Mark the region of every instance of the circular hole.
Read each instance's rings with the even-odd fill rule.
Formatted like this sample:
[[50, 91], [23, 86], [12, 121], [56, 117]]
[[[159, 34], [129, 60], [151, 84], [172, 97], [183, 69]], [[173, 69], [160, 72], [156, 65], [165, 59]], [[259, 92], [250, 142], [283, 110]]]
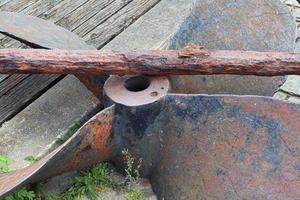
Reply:
[[152, 92], [151, 91], [150, 96], [154, 97], [158, 95], [158, 92], [154, 91], [156, 92]]
[[125, 81], [125, 88], [130, 91], [134, 92], [138, 92], [144, 90], [148, 88], [150, 84], [150, 80], [146, 77], [142, 76], [135, 76], [130, 78]]

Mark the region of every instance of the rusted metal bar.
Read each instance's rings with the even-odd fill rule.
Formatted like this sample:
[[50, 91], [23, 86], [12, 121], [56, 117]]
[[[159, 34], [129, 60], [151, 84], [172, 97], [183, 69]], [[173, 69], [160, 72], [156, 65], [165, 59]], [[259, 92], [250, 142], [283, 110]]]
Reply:
[[180, 75], [203, 74], [236, 74], [247, 75], [270, 76], [294, 74], [300, 74], [300, 54], [293, 53], [275, 52], [234, 51], [207, 51], [200, 48], [192, 47], [181, 51], [171, 50], [157, 50], [141, 51], [137, 50], [131, 51], [113, 51], [77, 50], [73, 51], [67, 50], [38, 50], [8, 49], [0, 50], [0, 73], [39, 73], [62, 74], [104, 74], [102, 73], [123, 75], [126, 74], [164, 75]]

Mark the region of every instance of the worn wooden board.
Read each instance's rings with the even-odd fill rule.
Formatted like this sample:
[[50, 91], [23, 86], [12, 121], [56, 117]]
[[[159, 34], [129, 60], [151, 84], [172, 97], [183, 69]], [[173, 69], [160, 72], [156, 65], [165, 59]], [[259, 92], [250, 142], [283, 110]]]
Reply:
[[17, 75], [13, 76], [7, 76], [5, 80], [1, 85], [0, 90], [0, 97], [4, 95], [10, 90], [21, 82], [27, 78], [25, 77], [29, 77], [28, 76], [20, 75]]
[[160, 0], [134, 0], [121, 10], [115, 14], [103, 23], [98, 25], [97, 27], [84, 36], [84, 38], [87, 42], [88, 44], [93, 45], [97, 48], [101, 48], [110, 41], [117, 35], [119, 34], [137, 19], [150, 9], [156, 5]]
[[[55, 83], [63, 77], [55, 76], [49, 78], [44, 77], [46, 76], [38, 76], [34, 79], [28, 75], [10, 75], [12, 76], [5, 75], [0, 82], [0, 104], [2, 105], [0, 109], [0, 124], [9, 119], [32, 102], [42, 94]], [[7, 10], [29, 14], [35, 16], [42, 16], [45, 12], [50, 10], [64, 0], [51, 1], [45, 0], [36, 1], [34, 4], [29, 1], [16, 1], [12, 0], [2, 7], [0, 7], [0, 10], [3, 11]], [[0, 34], [0, 48], [29, 48], [27, 46], [9, 37]], [[36, 84], [32, 91], [31, 85], [31, 81], [43, 82], [43, 84]], [[26, 2], [28, 6], [24, 8], [24, 6], [19, 6], [22, 4], [26, 4]], [[19, 81], [22, 80], [22, 83]], [[19, 93], [22, 91], [22, 94]]]
[[[98, 12], [85, 23], [84, 22], [83, 26], [78, 27], [73, 31], [77, 34], [82, 36], [82, 37], [86, 35], [95, 28], [95, 24], [96, 24], [100, 25], [111, 17], [117, 12], [123, 8], [128, 5], [128, 3], [132, 2], [132, 0], [115, 0], [114, 2], [102, 10]], [[75, 18], [74, 16], [73, 19]]]
[[17, 11], [19, 12], [25, 9], [38, 1], [39, 0], [12, 0], [10, 1], [5, 4], [1, 6], [0, 7], [2, 11]]
[[2, 119], [8, 119], [12, 117], [41, 95], [61, 79], [61, 76], [53, 75], [55, 76], [41, 75], [31, 75], [16, 85], [18, 86], [10, 90], [5, 93], [5, 95], [1, 96], [0, 101], [0, 116], [1, 122], [5, 121]]
[[0, 76], [0, 83], [8, 77], [8, 75], [2, 74]]
[[[64, 16], [59, 20], [55, 23], [65, 28], [72, 31], [76, 28], [83, 24], [87, 24], [87, 22], [91, 22], [91, 18], [95, 15], [99, 13], [101, 13], [105, 15], [107, 13], [107, 9], [111, 9], [115, 2], [118, 2], [118, 0], [100, 0], [102, 1], [96, 0], [91, 0], [79, 7], [76, 11], [77, 12], [72, 12]], [[93, 23], [93, 27], [95, 27], [95, 24], [100, 23], [102, 22], [100, 21]], [[109, 10], [111, 11], [109, 16], [113, 14], [114, 14], [114, 10]], [[128, 1], [129, 0], [125, 0], [121, 2], [125, 2]], [[125, 3], [123, 4], [126, 5]]]

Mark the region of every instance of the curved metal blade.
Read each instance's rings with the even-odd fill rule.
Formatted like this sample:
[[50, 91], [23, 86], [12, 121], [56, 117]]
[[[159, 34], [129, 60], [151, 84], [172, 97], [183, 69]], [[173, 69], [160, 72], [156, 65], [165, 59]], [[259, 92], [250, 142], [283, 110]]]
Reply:
[[113, 145], [109, 139], [111, 131], [114, 109], [113, 107], [109, 107], [96, 115], [78, 130], [71, 138], [58, 148], [47, 156], [30, 166], [13, 172], [8, 174], [4, 174], [0, 176], [0, 198], [15, 188], [30, 183], [45, 179], [52, 176], [68, 171], [76, 170], [91, 166], [104, 160], [108, 160], [115, 150]]
[[183, 95], [170, 94], [151, 104], [133, 107], [116, 104], [98, 114], [86, 124], [69, 140], [61, 147], [47, 157], [32, 166], [5, 176], [0, 177], [0, 195], [4, 195], [13, 188], [28, 183], [44, 179], [50, 176], [71, 170], [83, 168], [104, 160], [116, 161], [118, 167], [123, 168], [121, 150], [126, 148], [138, 158], [142, 158], [142, 176], [150, 177], [154, 189], [160, 198], [171, 199], [239, 199], [296, 199], [299, 195], [300, 183], [299, 179], [300, 175], [299, 165], [300, 161], [300, 122], [300, 105], [265, 97], [235, 96]]
[[7, 35], [25, 43], [26, 43], [30, 46], [34, 47], [54, 49], [66, 49], [75, 50], [80, 49], [85, 50], [92, 49], [92, 47], [86, 44], [80, 37], [73, 33], [49, 21], [44, 20], [39, 18], [24, 14], [20, 13], [8, 12], [0, 12], [0, 33]]
[[149, 105], [134, 107], [127, 107], [116, 104], [116, 114], [113, 128], [114, 136], [113, 140], [120, 141], [119, 146], [130, 149], [133, 154], [143, 159], [143, 175], [150, 177], [154, 190], [160, 198], [171, 199], [296, 199], [300, 196], [300, 117], [300, 105], [285, 102], [267, 97], [243, 96], [167, 95], [164, 99]]

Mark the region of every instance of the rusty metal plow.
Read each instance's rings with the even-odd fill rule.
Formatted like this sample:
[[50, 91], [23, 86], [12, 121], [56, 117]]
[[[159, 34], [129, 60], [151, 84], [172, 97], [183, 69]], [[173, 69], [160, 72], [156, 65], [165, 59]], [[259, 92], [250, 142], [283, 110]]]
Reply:
[[[68, 171], [82, 169], [103, 161], [113, 161], [118, 167], [123, 168], [122, 149], [128, 149], [136, 158], [142, 158], [141, 175], [150, 179], [155, 192], [160, 198], [169, 199], [298, 199], [300, 195], [300, 122], [300, 105], [281, 101], [268, 97], [224, 95], [189, 95], [169, 93], [171, 87], [167, 77], [128, 75], [123, 76], [112, 76], [105, 82], [104, 89], [105, 97], [103, 101], [106, 108], [97, 114], [86, 123], [66, 142], [50, 154], [31, 166], [0, 176], [0, 197], [17, 187], [42, 180]], [[78, 52], [67, 51], [29, 50], [0, 50], [0, 71], [14, 73], [61, 73], [86, 72], [82, 76], [101, 73], [109, 68], [108, 73], [123, 74], [133, 73], [158, 75], [183, 74], [224, 74], [228, 73], [241, 74], [268, 75], [299, 74], [299, 55], [295, 54], [226, 51], [231, 59], [223, 59], [219, 51], [211, 52], [196, 48], [182, 51], [146, 51], [139, 54], [135, 51], [123, 54], [116, 52], [79, 52], [81, 59], [90, 61], [85, 68], [79, 66], [80, 60], [62, 68], [61, 63], [70, 63], [70, 58], [77, 58]], [[78, 40], [61, 44], [67, 38], [75, 38], [72, 34], [49, 23], [42, 38], [36, 38], [37, 24], [41, 25], [45, 22], [39, 19], [12, 13], [0, 13], [0, 27], [1, 31], [34, 47], [55, 48], [56, 43], [50, 37], [56, 34], [46, 34], [59, 29], [69, 36], [59, 41], [59, 48], [67, 48], [67, 44], [75, 44]], [[234, 62], [228, 62], [240, 58], [239, 68], [235, 68]], [[214, 56], [219, 56], [217, 65], [208, 65], [214, 62]], [[247, 55], [251, 57], [251, 65], [245, 63]], [[60, 65], [55, 65], [50, 58], [56, 58]], [[176, 63], [187, 64], [179, 70]], [[95, 59], [102, 58], [101, 62], [91, 60], [91, 53]], [[40, 68], [36, 65], [37, 61], [45, 67]], [[101, 84], [95, 84], [96, 88], [103, 89]], [[68, 49], [82, 48], [78, 45]], [[118, 58], [117, 62], [111, 62], [113, 58]], [[241, 62], [250, 67], [243, 68]], [[204, 71], [204, 61], [208, 64]], [[9, 19], [5, 24], [3, 19]], [[15, 21], [16, 27], [11, 26]], [[43, 58], [36, 59], [36, 55]]]

